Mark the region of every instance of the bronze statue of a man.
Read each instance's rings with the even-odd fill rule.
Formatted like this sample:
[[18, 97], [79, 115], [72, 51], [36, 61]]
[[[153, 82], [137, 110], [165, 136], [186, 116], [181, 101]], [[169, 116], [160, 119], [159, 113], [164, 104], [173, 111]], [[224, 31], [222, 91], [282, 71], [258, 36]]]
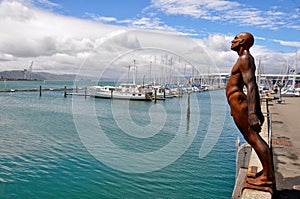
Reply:
[[[251, 145], [257, 154], [261, 162], [263, 168], [262, 172], [258, 173], [255, 178], [247, 178], [247, 182], [252, 185], [263, 186], [276, 184], [272, 164], [271, 153], [267, 143], [263, 140], [259, 134], [261, 130], [261, 126], [264, 121], [264, 117], [261, 111], [258, 87], [256, 83], [255, 72], [256, 67], [255, 64], [254, 59], [250, 53], [249, 49], [254, 43], [254, 38], [251, 33], [243, 32], [237, 35], [232, 41], [231, 50], [238, 52], [239, 57], [233, 67], [228, 81], [226, 87], [226, 96], [231, 109], [231, 114], [235, 123], [247, 142]], [[244, 85], [247, 89], [247, 96], [243, 91]]]

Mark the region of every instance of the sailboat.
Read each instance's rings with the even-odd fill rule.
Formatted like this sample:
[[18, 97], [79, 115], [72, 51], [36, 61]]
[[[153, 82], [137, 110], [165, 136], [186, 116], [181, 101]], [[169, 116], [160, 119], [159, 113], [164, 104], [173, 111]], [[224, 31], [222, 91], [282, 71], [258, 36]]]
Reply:
[[297, 51], [296, 53], [295, 60], [295, 64], [294, 64], [289, 67], [288, 63], [287, 66], [287, 76], [288, 78], [286, 82], [285, 86], [281, 92], [282, 96], [293, 97], [299, 97], [300, 95], [300, 94], [299, 90], [295, 88], [296, 82], [296, 77], [297, 71], [296, 73], [297, 67]]

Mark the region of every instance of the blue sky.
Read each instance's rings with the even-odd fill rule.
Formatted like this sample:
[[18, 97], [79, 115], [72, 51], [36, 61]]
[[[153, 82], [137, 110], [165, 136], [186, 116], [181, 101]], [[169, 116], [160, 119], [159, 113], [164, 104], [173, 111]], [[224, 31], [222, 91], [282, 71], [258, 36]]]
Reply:
[[263, 1], [257, 0], [247, 1], [243, 0], [229, 1], [222, 1], [206, 0], [202, 1], [190, 0], [152, 0], [111, 0], [107, 1], [87, 0], [89, 1], [80, 0], [78, 1], [52, 1], [45, 6], [45, 1], [37, 2], [34, 4], [45, 9], [50, 9], [54, 12], [64, 15], [87, 19], [91, 19], [102, 23], [146, 29], [159, 29], [176, 31], [184, 33], [190, 37], [201, 38], [206, 37], [210, 34], [214, 34], [219, 33], [227, 35], [235, 34], [241, 31], [248, 31], [254, 34], [258, 38], [257, 43], [264, 45], [271, 49], [287, 52], [288, 51], [294, 51], [300, 47], [300, 2], [297, 0], [283, 0]]
[[[104, 69], [110, 61], [128, 51], [147, 47], [164, 48], [165, 51], [174, 52], [190, 59], [196, 65], [202, 67], [217, 66], [221, 72], [229, 72], [237, 57], [236, 53], [230, 50], [230, 42], [237, 33], [245, 31], [252, 33], [256, 40], [251, 52], [257, 60], [261, 59], [267, 73], [281, 73], [285, 65], [299, 65], [300, 53], [300, 0], [268, 0], [262, 1], [254, 0], [250, 1], [242, 0], [116, 0], [59, 0], [1, 0], [0, 5], [0, 70], [23, 69], [34, 60], [34, 71], [44, 71], [60, 73], [74, 73], [90, 57], [96, 53], [96, 48], [100, 51], [101, 63], [89, 59], [89, 70]], [[195, 49], [187, 49], [197, 43], [198, 52], [190, 53]], [[152, 56], [152, 61], [155, 53], [148, 52], [148, 59]], [[141, 58], [143, 55], [131, 55], [128, 59], [136, 56]], [[211, 60], [209, 62], [203, 64], [203, 60]], [[139, 63], [146, 63], [145, 59]]]

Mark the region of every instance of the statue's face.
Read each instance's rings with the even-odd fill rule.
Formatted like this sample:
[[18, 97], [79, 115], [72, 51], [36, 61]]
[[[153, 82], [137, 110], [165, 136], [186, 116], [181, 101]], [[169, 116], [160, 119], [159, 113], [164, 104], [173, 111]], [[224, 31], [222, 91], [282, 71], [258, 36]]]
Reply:
[[236, 37], [232, 40], [231, 44], [232, 42], [231, 48], [232, 50], [237, 51], [238, 51], [240, 46], [240, 42], [244, 41], [242, 40], [244, 39], [240, 37], [242, 36], [238, 34], [237, 36], [234, 36]]

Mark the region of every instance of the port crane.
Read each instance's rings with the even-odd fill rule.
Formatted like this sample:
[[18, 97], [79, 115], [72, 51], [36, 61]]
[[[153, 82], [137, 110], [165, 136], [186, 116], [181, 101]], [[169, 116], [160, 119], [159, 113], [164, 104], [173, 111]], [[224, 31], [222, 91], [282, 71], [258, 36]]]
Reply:
[[24, 69], [23, 71], [24, 75], [24, 79], [31, 79], [32, 70], [33, 62], [32, 60], [31, 63], [28, 68], [29, 69]]

